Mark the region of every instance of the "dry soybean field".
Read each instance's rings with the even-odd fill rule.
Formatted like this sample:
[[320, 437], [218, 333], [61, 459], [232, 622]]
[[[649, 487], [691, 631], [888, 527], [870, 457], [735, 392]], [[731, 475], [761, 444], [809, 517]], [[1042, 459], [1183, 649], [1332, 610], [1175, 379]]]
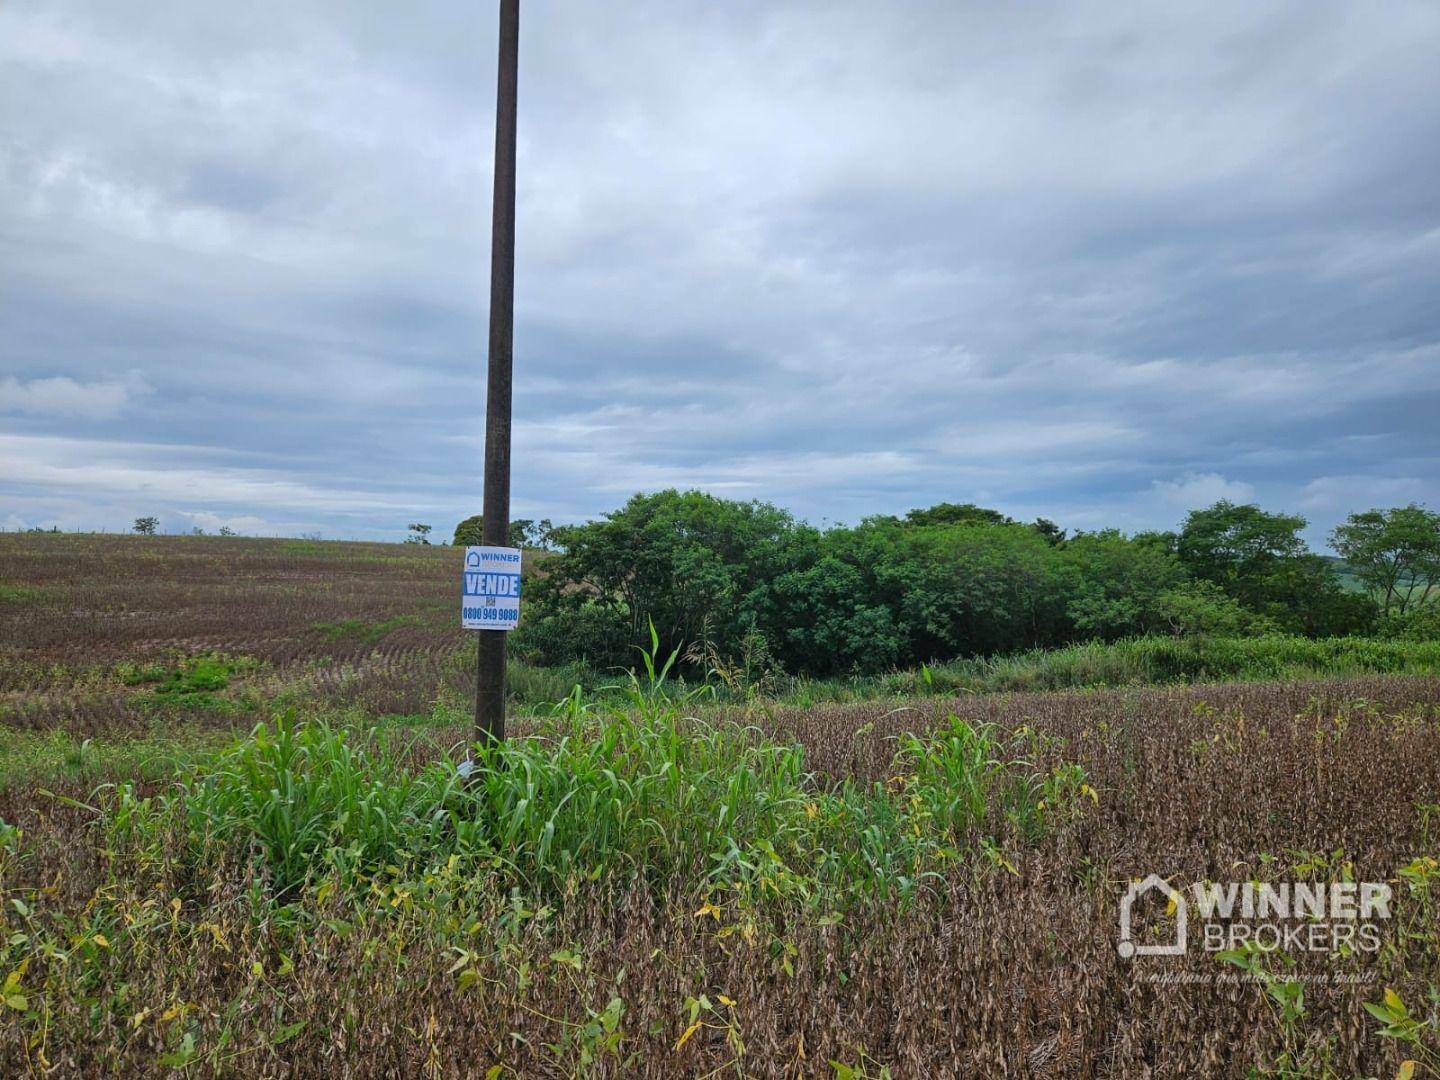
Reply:
[[474, 753], [468, 780], [456, 771], [465, 750], [466, 651], [455, 617], [455, 550], [232, 538], [0, 537], [0, 739], [0, 1075], [282, 1076], [1429, 1076], [1440, 1070], [1440, 678], [1416, 676], [896, 699], [803, 708], [760, 700], [722, 706], [645, 679], [603, 704], [576, 697], [526, 721], [506, 748]]
[[442, 686], [473, 693], [474, 676], [458, 653], [466, 639], [457, 622], [460, 551], [448, 547], [237, 538], [3, 534], [0, 541], [0, 712], [12, 726], [90, 734], [182, 718], [189, 724], [228, 725], [257, 701], [288, 700], [360, 706], [376, 714], [417, 712], [429, 707]]

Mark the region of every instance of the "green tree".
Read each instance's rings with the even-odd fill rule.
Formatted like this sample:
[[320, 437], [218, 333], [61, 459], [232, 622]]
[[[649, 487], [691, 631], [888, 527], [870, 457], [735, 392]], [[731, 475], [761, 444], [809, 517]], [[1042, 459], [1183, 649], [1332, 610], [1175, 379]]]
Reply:
[[1242, 505], [1221, 501], [1206, 509], [1191, 512], [1181, 529], [1175, 545], [1181, 561], [1195, 578], [1216, 584], [1255, 613], [1272, 621], [1277, 627], [1292, 632], [1319, 635], [1342, 634], [1366, 629], [1375, 619], [1374, 603], [1346, 592], [1327, 560], [1308, 551], [1299, 533], [1308, 524], [1303, 516], [1267, 512], [1252, 504]]
[[1378, 606], [1369, 595], [1348, 591], [1337, 576], [1331, 563], [1322, 556], [1310, 552], [1280, 562], [1261, 580], [1261, 599], [1250, 606], [1279, 629], [1316, 637], [1366, 633], [1372, 630], [1379, 614]]
[[1057, 552], [1031, 527], [1015, 524], [970, 524], [897, 527], [880, 522], [863, 524], [857, 538], [863, 566], [872, 568], [877, 598], [891, 608], [897, 625], [907, 642], [904, 659], [908, 661], [1015, 650], [1057, 643], [1064, 638], [1067, 571]]
[[788, 571], [776, 579], [767, 604], [765, 623], [771, 627], [772, 645], [786, 666], [812, 674], [828, 674], [853, 670], [872, 671], [896, 665], [905, 653], [906, 642], [891, 610], [875, 596], [873, 579], [860, 568], [829, 554], [807, 567]]
[[403, 543], [430, 546], [428, 535], [432, 530], [432, 525], [420, 523], [413, 523], [408, 525], [409, 534]]
[[1049, 543], [1053, 546], [1060, 546], [1066, 542], [1067, 530], [1047, 518], [1039, 517], [1031, 526]]
[[1158, 604], [1159, 597], [1185, 580], [1185, 570], [1177, 557], [1162, 544], [1129, 538], [1117, 530], [1112, 529], [1091, 533], [1079, 533], [1065, 544], [1060, 558], [1076, 572], [1066, 614], [1082, 636], [1112, 639], [1168, 629], [1168, 617]]
[[[542, 519], [537, 522], [530, 519], [514, 519], [509, 524], [507, 546], [543, 550], [549, 550], [552, 545], [552, 536], [555, 530], [550, 519]], [[461, 521], [455, 528], [452, 541], [455, 546], [477, 546], [483, 544], [483, 516], [478, 514]]]
[[1177, 551], [1182, 562], [1194, 577], [1219, 585], [1242, 602], [1259, 600], [1264, 579], [1281, 561], [1303, 555], [1306, 549], [1298, 532], [1308, 524], [1304, 517], [1267, 512], [1252, 504], [1238, 505], [1223, 499], [1209, 508], [1190, 512], [1177, 539]]
[[1233, 636], [1265, 628], [1261, 621], [1215, 583], [1201, 580], [1185, 582], [1162, 592], [1156, 599], [1156, 611], [1170, 632], [1177, 635], [1207, 634]]
[[733, 655], [746, 631], [757, 624], [770, 584], [786, 570], [800, 536], [812, 536], [815, 530], [799, 527], [788, 513], [767, 503], [728, 501], [697, 491], [680, 492], [673, 489], [631, 498], [624, 507], [588, 524], [556, 528], [553, 533], [561, 552], [547, 560], [545, 573], [536, 583], [533, 596], [549, 612], [589, 603], [614, 604], [624, 611], [630, 625], [630, 642], [641, 643], [652, 619], [661, 639], [662, 652], [682, 649], [703, 635], [724, 655]]
[[627, 614], [617, 605], [600, 602], [592, 598], [566, 605], [561, 611], [540, 603], [531, 603], [523, 610], [519, 628], [511, 634], [510, 645], [516, 655], [538, 665], [558, 666], [577, 661], [596, 670], [627, 669], [635, 663], [636, 655], [632, 649], [631, 623]]
[[135, 533], [143, 535], [155, 535], [159, 523], [157, 518], [152, 516], [136, 518], [133, 523], [132, 529]]
[[1413, 504], [1405, 507], [1354, 513], [1331, 533], [1330, 544], [1355, 574], [1377, 597], [1384, 615], [1404, 615], [1411, 604], [1425, 604], [1440, 582], [1440, 515]]
[[960, 504], [943, 502], [928, 508], [910, 510], [904, 519], [907, 524], [918, 526], [943, 525], [959, 525], [1013, 524], [1011, 519], [999, 511], [978, 506], [972, 503]]

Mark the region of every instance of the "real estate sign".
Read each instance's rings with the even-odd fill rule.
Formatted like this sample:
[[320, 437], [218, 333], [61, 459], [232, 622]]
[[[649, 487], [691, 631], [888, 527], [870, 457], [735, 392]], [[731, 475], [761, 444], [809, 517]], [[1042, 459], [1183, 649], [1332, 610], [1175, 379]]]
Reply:
[[466, 629], [499, 630], [506, 631], [515, 629], [518, 624], [521, 587], [521, 552], [519, 548], [484, 546], [466, 547], [462, 587], [462, 627]]

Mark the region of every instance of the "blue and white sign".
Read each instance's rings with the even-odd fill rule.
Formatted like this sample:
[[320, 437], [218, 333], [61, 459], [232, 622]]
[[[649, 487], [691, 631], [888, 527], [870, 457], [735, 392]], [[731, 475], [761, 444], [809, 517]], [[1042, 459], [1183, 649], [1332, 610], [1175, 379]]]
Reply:
[[518, 624], [521, 587], [521, 552], [519, 548], [483, 546], [466, 547], [462, 587], [462, 628], [512, 631]]

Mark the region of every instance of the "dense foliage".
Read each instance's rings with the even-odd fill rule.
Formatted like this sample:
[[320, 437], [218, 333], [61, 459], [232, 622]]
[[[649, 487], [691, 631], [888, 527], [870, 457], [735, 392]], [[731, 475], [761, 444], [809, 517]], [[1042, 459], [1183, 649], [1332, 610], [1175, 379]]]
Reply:
[[[1288, 633], [1318, 638], [1369, 633], [1386, 608], [1401, 614], [1405, 607], [1392, 599], [1395, 579], [1428, 581], [1430, 551], [1440, 551], [1440, 518], [1418, 508], [1356, 515], [1335, 536], [1364, 589], [1346, 589], [1333, 561], [1307, 550], [1301, 535], [1306, 519], [1224, 501], [1190, 514], [1176, 533], [1079, 532], [1071, 536], [1048, 520], [1026, 525], [972, 504], [948, 504], [821, 531], [764, 502], [734, 502], [696, 491], [642, 494], [595, 522], [555, 529], [551, 535], [560, 549], [529, 593], [528, 615], [515, 643], [524, 655], [543, 663], [584, 662], [596, 667], [630, 666], [648, 620], [653, 620], [665, 649], [679, 649], [710, 664], [762, 649], [784, 671], [820, 676], [1145, 635]], [[1363, 532], [1377, 514], [1386, 528], [1378, 540]]]
[[[524, 518], [511, 520], [507, 532], [507, 546], [539, 549], [543, 550], [549, 547], [549, 536], [553, 528], [549, 519], [533, 520]], [[475, 514], [458, 523], [454, 531], [452, 542], [455, 546], [477, 546], [483, 544], [483, 515]]]

